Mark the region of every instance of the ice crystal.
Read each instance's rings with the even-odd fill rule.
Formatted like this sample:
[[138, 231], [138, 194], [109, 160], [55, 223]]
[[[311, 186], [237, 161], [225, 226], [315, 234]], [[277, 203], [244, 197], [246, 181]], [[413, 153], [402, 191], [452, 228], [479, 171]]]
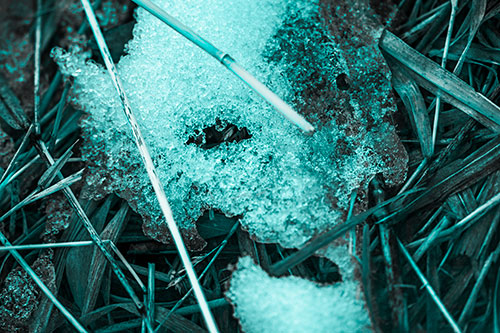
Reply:
[[[373, 25], [353, 31], [335, 23], [341, 15], [356, 15], [360, 10], [343, 14], [343, 7], [334, 7], [328, 20], [324, 19], [325, 4], [312, 1], [270, 0], [206, 0], [160, 1], [155, 2], [236, 59], [315, 124], [317, 131], [310, 137], [304, 135], [215, 61], [144, 10], [138, 9], [134, 34], [117, 66], [130, 101], [153, 157], [177, 222], [184, 231], [188, 245], [193, 249], [202, 247], [194, 223], [206, 209], [215, 208], [230, 216], [241, 215], [243, 226], [261, 242], [280, 242], [284, 247], [296, 247], [340, 221], [348, 206], [351, 192], [358, 190], [362, 199], [369, 178], [382, 172], [391, 183], [399, 183], [405, 176], [405, 155], [388, 119], [394, 107], [390, 94], [389, 75], [377, 46]], [[131, 136], [131, 132], [110, 79], [104, 69], [84, 56], [55, 49], [52, 54], [66, 74], [74, 76], [74, 99], [89, 115], [83, 122], [83, 156], [88, 165], [87, 183], [95, 199], [114, 191], [127, 199], [133, 208], [144, 217], [144, 233], [157, 240], [168, 243], [170, 237]], [[220, 145], [213, 145], [209, 133], [218, 133]], [[346, 16], [357, 27], [365, 25]], [[247, 133], [235, 135], [244, 129]]]
[[[27, 273], [22, 268], [17, 267], [8, 274], [4, 282], [4, 286], [0, 294], [0, 330], [7, 332], [27, 332], [30, 319], [38, 307], [42, 294], [39, 288]], [[34, 271], [51, 290], [55, 290], [55, 269], [51, 258], [51, 254], [43, 254], [31, 265]]]
[[351, 280], [326, 286], [322, 286], [310, 281], [297, 277], [287, 277], [279, 278], [271, 277], [252, 261], [251, 257], [244, 257], [239, 260], [236, 271], [232, 275], [230, 289], [226, 294], [235, 308], [235, 315], [239, 320], [244, 332], [248, 333], [257, 332], [284, 332], [288, 333], [299, 332], [370, 332], [369, 319], [362, 300], [358, 299], [357, 283]]

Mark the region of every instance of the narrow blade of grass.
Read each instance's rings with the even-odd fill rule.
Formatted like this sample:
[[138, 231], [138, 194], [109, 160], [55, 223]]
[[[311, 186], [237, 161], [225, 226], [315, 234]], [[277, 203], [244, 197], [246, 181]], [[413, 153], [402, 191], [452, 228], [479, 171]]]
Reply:
[[[97, 300], [101, 287], [107, 262], [105, 257], [99, 250], [98, 248], [95, 248], [93, 253], [88, 276], [85, 297], [83, 301], [82, 314], [84, 314], [92, 310]], [[112, 242], [116, 241], [123, 230], [124, 229], [128, 212], [128, 205], [125, 201], [121, 206], [119, 210], [107, 225], [100, 235], [101, 238]]]
[[[48, 249], [67, 247], [70, 248], [76, 247], [89, 246], [95, 244], [91, 241], [75, 241], [73, 242], [63, 242], [53, 243], [33, 244], [13, 245], [0, 247], [0, 251], [21, 250], [27, 250]], [[107, 240], [103, 240], [103, 242], [110, 242]]]
[[370, 230], [369, 226], [366, 222], [363, 226], [362, 252], [361, 265], [362, 269], [361, 272], [362, 277], [363, 289], [366, 301], [370, 314], [374, 314], [371, 293], [372, 291], [370, 274], [371, 276], [370, 263], [371, 259], [370, 242]]
[[[68, 186], [62, 190], [70, 205], [85, 228], [88, 232], [93, 242], [97, 245], [108, 261], [112, 270], [137, 307], [139, 311], [143, 311], [144, 307], [128, 282], [128, 281], [111, 254], [106, 248], [104, 243], [95, 229], [73, 192]], [[48, 151], [47, 148], [43, 142], [35, 139], [33, 142], [39, 154], [49, 166], [55, 163], [54, 159]], [[61, 178], [60, 174], [56, 177]]]
[[[240, 222], [236, 222], [233, 226], [228, 234], [221, 243], [218, 248], [214, 255], [208, 264], [205, 268], [200, 275], [200, 279], [202, 279], [212, 266], [220, 254], [227, 244], [228, 240], [232, 237], [238, 228]], [[170, 310], [162, 320], [158, 326], [155, 330], [155, 332], [158, 332], [164, 323], [167, 322], [170, 317], [183, 303], [191, 293], [193, 289], [191, 288]]]
[[[450, 42], [454, 24], [455, 18], [457, 13], [458, 1], [456, 0], [451, 0], [451, 10], [449, 22], [443, 52], [441, 66], [445, 70], [448, 56]], [[439, 121], [439, 117], [441, 109], [441, 98], [439, 94], [436, 98], [435, 112], [433, 124], [432, 137], [431, 144], [432, 150], [433, 152], [436, 144], [437, 136]]]
[[299, 264], [314, 254], [318, 250], [326, 246], [339, 237], [343, 235], [349, 230], [362, 223], [376, 212], [415, 192], [416, 191], [410, 191], [401, 194], [390, 199], [351, 218], [343, 223], [340, 223], [331, 229], [312, 240], [296, 252], [282, 260], [273, 264], [269, 270], [270, 275], [278, 276], [283, 274], [293, 267]]
[[40, 70], [41, 56], [42, 24], [42, 0], [37, 0], [37, 7], [36, 20], [35, 31], [34, 70], [34, 130], [37, 135], [40, 134], [40, 122], [39, 124], [40, 116]]
[[489, 256], [482, 268], [472, 290], [470, 294], [459, 318], [459, 324], [463, 325], [470, 315], [473, 310], [475, 304], [480, 290], [483, 285], [485, 279], [491, 267], [497, 260], [500, 254], [500, 244]]
[[499, 305], [500, 299], [499, 295], [500, 293], [500, 267], [497, 273], [497, 276], [495, 285], [493, 303], [494, 301], [493, 308], [494, 306], [493, 313], [493, 329], [494, 333], [500, 333], [500, 303]]
[[0, 74], [0, 117], [11, 127], [16, 130], [25, 129], [29, 128], [29, 121], [25, 114], [20, 102], [16, 95], [12, 91], [3, 75]]
[[[148, 315], [150, 322], [154, 323], [155, 315], [155, 264], [153, 263], [149, 263], [148, 266], [148, 284], [147, 303]], [[154, 328], [154, 324], [153, 324], [153, 328]]]
[[[196, 297], [201, 309], [206, 324], [210, 332], [218, 332], [217, 327], [209, 308], [203, 291], [199, 283], [190, 258], [180, 232], [174, 219], [173, 214], [165, 194], [163, 186], [159, 178], [149, 152], [129, 103], [113, 62], [108, 48], [106, 44], [93, 10], [88, 0], [81, 0], [85, 12], [109, 74], [118, 93], [123, 109], [128, 121], [132, 128], [134, 139], [141, 156], [151, 183], [170, 231], [191, 283]], [[153, 324], [146, 320], [149, 326]], [[152, 330], [152, 326], [147, 328]]]
[[470, 25], [469, 32], [466, 45], [460, 56], [460, 57], [454, 68], [453, 73], [458, 74], [461, 70], [467, 54], [472, 42], [475, 37], [484, 17], [486, 12], [487, 0], [472, 0], [471, 6], [470, 17]]
[[22, 140], [18, 148], [9, 163], [9, 164], [2, 175], [0, 179], [0, 185], [1, 183], [2, 184], [7, 177], [13, 170], [16, 162], [18, 158], [21, 153], [26, 147], [27, 143], [28, 143], [30, 134], [33, 129], [33, 126], [30, 126], [27, 131]]
[[[441, 202], [450, 195], [462, 190], [475, 183], [484, 177], [498, 170], [500, 166], [500, 137], [496, 137], [462, 160], [457, 163], [453, 163], [449, 168], [445, 168], [429, 181], [428, 186], [419, 196], [405, 206], [397, 215], [401, 217], [429, 205], [434, 205]], [[397, 223], [397, 219], [394, 219], [392, 223]]]
[[297, 126], [307, 133], [311, 133], [315, 130], [313, 126], [298, 113], [289, 105], [236, 62], [230, 55], [218, 49], [212, 44], [197, 34], [191, 29], [167, 13], [157, 5], [148, 0], [131, 0], [156, 17], [200, 48], [216, 59], [230, 71], [240, 79], [260, 96], [270, 104], [278, 111], [289, 121]]
[[0, 222], [4, 220], [23, 207], [43, 198], [48, 196], [58, 191], [63, 190], [81, 180], [82, 179], [83, 169], [82, 170], [61, 180], [55, 184], [39, 192], [35, 192], [31, 194], [13, 207], [6, 213], [0, 217]]
[[436, 304], [438, 308], [450, 325], [454, 332], [458, 333], [462, 332], [460, 328], [447, 309], [430, 284], [413, 259], [399, 239], [396, 239], [399, 247], [404, 256], [410, 264], [413, 269], [422, 283], [424, 288], [425, 288]]
[[[39, 287], [42, 291], [51, 301], [73, 326], [78, 332], [88, 332], [68, 310], [64, 305], [62, 305], [56, 297], [46, 285], [34, 271], [19, 253], [15, 250], [9, 250], [10, 254], [14, 257], [19, 264], [28, 274]], [[4, 235], [0, 231], [0, 241], [4, 246], [8, 247], [12, 245]]]
[[447, 216], [444, 216], [437, 226], [423, 239], [424, 241], [420, 246], [415, 252], [413, 256], [414, 259], [417, 263], [421, 259], [426, 252], [431, 246], [434, 242], [439, 234], [443, 230], [448, 226], [451, 221], [450, 220]]
[[38, 182], [38, 188], [43, 189], [50, 185], [62, 168], [67, 163], [69, 159], [72, 155], [72, 151], [73, 147], [78, 143], [76, 142], [71, 145], [61, 157], [43, 173]]
[[472, 117], [486, 126], [496, 132], [500, 132], [500, 108], [484, 96], [474, 90], [471, 86], [467, 84], [455, 75], [444, 69], [437, 64], [409, 46], [396, 36], [389, 31], [385, 31], [380, 40], [380, 46], [382, 50], [412, 71], [437, 89], [442, 91], [461, 103], [457, 107], [464, 105], [469, 107], [460, 109], [467, 113]]
[[395, 67], [392, 70], [392, 79], [393, 87], [401, 98], [408, 113], [409, 117], [421, 146], [422, 153], [425, 158], [430, 158], [433, 154], [433, 147], [431, 139], [432, 132], [431, 131], [430, 123], [424, 99], [418, 87], [413, 80], [412, 80], [400, 70]]

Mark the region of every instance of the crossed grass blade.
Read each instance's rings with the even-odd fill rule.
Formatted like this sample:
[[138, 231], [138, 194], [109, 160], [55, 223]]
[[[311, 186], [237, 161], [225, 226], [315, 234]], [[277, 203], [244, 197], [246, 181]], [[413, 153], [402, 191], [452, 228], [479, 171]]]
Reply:
[[[16, 249], [9, 249], [9, 252], [33, 280], [43, 292], [59, 310], [64, 316], [73, 326], [78, 332], [88, 332], [79, 322], [68, 310], [56, 297], [53, 293], [29, 265]], [[12, 246], [6, 237], [0, 231], [0, 242], [6, 247]]]
[[[193, 266], [177, 225], [173, 218], [173, 215], [162, 185], [157, 173], [149, 152], [134, 115], [131, 109], [126, 95], [111, 57], [110, 53], [103, 36], [93, 10], [88, 0], [81, 0], [84, 10], [109, 74], [118, 93], [123, 109], [128, 121], [131, 126], [135, 142], [141, 156], [161, 209], [178, 251], [185, 268], [199, 304], [207, 327], [210, 332], [218, 332], [218, 330], [195, 272]], [[153, 331], [152, 324], [147, 317], [145, 319], [148, 326], [148, 330]]]
[[455, 333], [463, 332], [462, 331], [457, 323], [447, 309], [435, 291], [429, 283], [427, 279], [404, 246], [398, 238], [396, 238], [399, 247], [404, 256], [408, 261], [420, 280], [422, 281], [423, 286], [432, 298], [432, 299], [436, 304], [438, 308], [446, 319]]
[[469, 85], [453, 74], [444, 69], [411, 47], [389, 31], [385, 31], [380, 40], [380, 48], [388, 55], [413, 72], [419, 78], [436, 90], [439, 90], [451, 98], [449, 102], [495, 132], [500, 132], [500, 108], [483, 95], [477, 92]]

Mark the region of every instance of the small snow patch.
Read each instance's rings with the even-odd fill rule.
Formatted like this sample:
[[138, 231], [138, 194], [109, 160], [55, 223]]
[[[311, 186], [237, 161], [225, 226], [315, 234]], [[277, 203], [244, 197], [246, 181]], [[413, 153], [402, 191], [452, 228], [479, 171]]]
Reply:
[[347, 281], [327, 286], [322, 286], [308, 280], [292, 276], [279, 278], [271, 277], [251, 260], [250, 256], [239, 259], [236, 271], [232, 275], [230, 290], [226, 294], [235, 308], [235, 315], [239, 320], [243, 330], [248, 333], [255, 332], [285, 332], [289, 333], [298, 332], [370, 332], [370, 321], [362, 300], [358, 298], [359, 293], [356, 281]]

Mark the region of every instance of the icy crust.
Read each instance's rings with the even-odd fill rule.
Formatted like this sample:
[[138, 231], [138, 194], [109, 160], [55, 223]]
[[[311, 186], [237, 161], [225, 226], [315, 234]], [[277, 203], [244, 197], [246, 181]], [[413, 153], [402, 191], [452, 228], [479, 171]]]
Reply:
[[[144, 10], [139, 9], [133, 39], [127, 45], [127, 54], [118, 62], [118, 71], [151, 153], [177, 222], [184, 229], [189, 248], [196, 249], [204, 245], [196, 233], [194, 221], [208, 208], [218, 209], [229, 216], [242, 215], [241, 224], [261, 242], [280, 242], [284, 247], [298, 247], [312, 237], [336, 224], [347, 208], [351, 191], [366, 187], [368, 180], [377, 173], [387, 171], [393, 167], [386, 163], [387, 157], [394, 159], [397, 143], [387, 139], [387, 133], [393, 133], [393, 127], [381, 119], [393, 107], [384, 90], [380, 99], [388, 104], [382, 109], [378, 101], [373, 109], [367, 100], [357, 101], [354, 95], [344, 98], [349, 124], [334, 117], [343, 117], [343, 109], [334, 108], [337, 88], [335, 81], [337, 75], [348, 70], [346, 61], [332, 39], [315, 47], [330, 62], [324, 61], [315, 68], [328, 81], [333, 92], [327, 104], [311, 106], [311, 112], [304, 112], [307, 108], [297, 96], [306, 88], [289, 75], [291, 66], [302, 72], [312, 70], [299, 60], [271, 61], [265, 54], [266, 50], [280, 50], [284, 55], [290, 48], [277, 37], [286, 18], [292, 16], [315, 26], [319, 9], [314, 1], [230, 0], [194, 0], [172, 1], [160, 0], [156, 3], [232, 56], [286, 100], [295, 105], [319, 130], [311, 137], [304, 135], [215, 61]], [[136, 148], [131, 139], [131, 133], [109, 76], [101, 66], [86, 60], [85, 55], [71, 54], [56, 48], [53, 54], [65, 73], [74, 76], [74, 100], [89, 113], [82, 125], [84, 138], [83, 156], [89, 166], [86, 178], [90, 195], [96, 198], [115, 191], [129, 201], [132, 207], [144, 217], [144, 233], [157, 240], [168, 243], [170, 235], [163, 220]], [[221, 130], [228, 123], [248, 130], [252, 138], [237, 143], [225, 143], [208, 150], [187, 142], [203, 129], [218, 123]], [[368, 111], [372, 122], [361, 121]], [[377, 152], [382, 146], [386, 151], [382, 157]]]
[[247, 333], [258, 332], [294, 333], [313, 332], [370, 332], [370, 323], [368, 315], [364, 307], [364, 303], [360, 298], [357, 283], [351, 280], [327, 286], [321, 286], [313, 282], [297, 277], [285, 277], [279, 278], [271, 277], [252, 261], [251, 257], [243, 257], [238, 261], [237, 270], [233, 272], [229, 291], [225, 294], [234, 306], [235, 315], [239, 320], [243, 331]]

